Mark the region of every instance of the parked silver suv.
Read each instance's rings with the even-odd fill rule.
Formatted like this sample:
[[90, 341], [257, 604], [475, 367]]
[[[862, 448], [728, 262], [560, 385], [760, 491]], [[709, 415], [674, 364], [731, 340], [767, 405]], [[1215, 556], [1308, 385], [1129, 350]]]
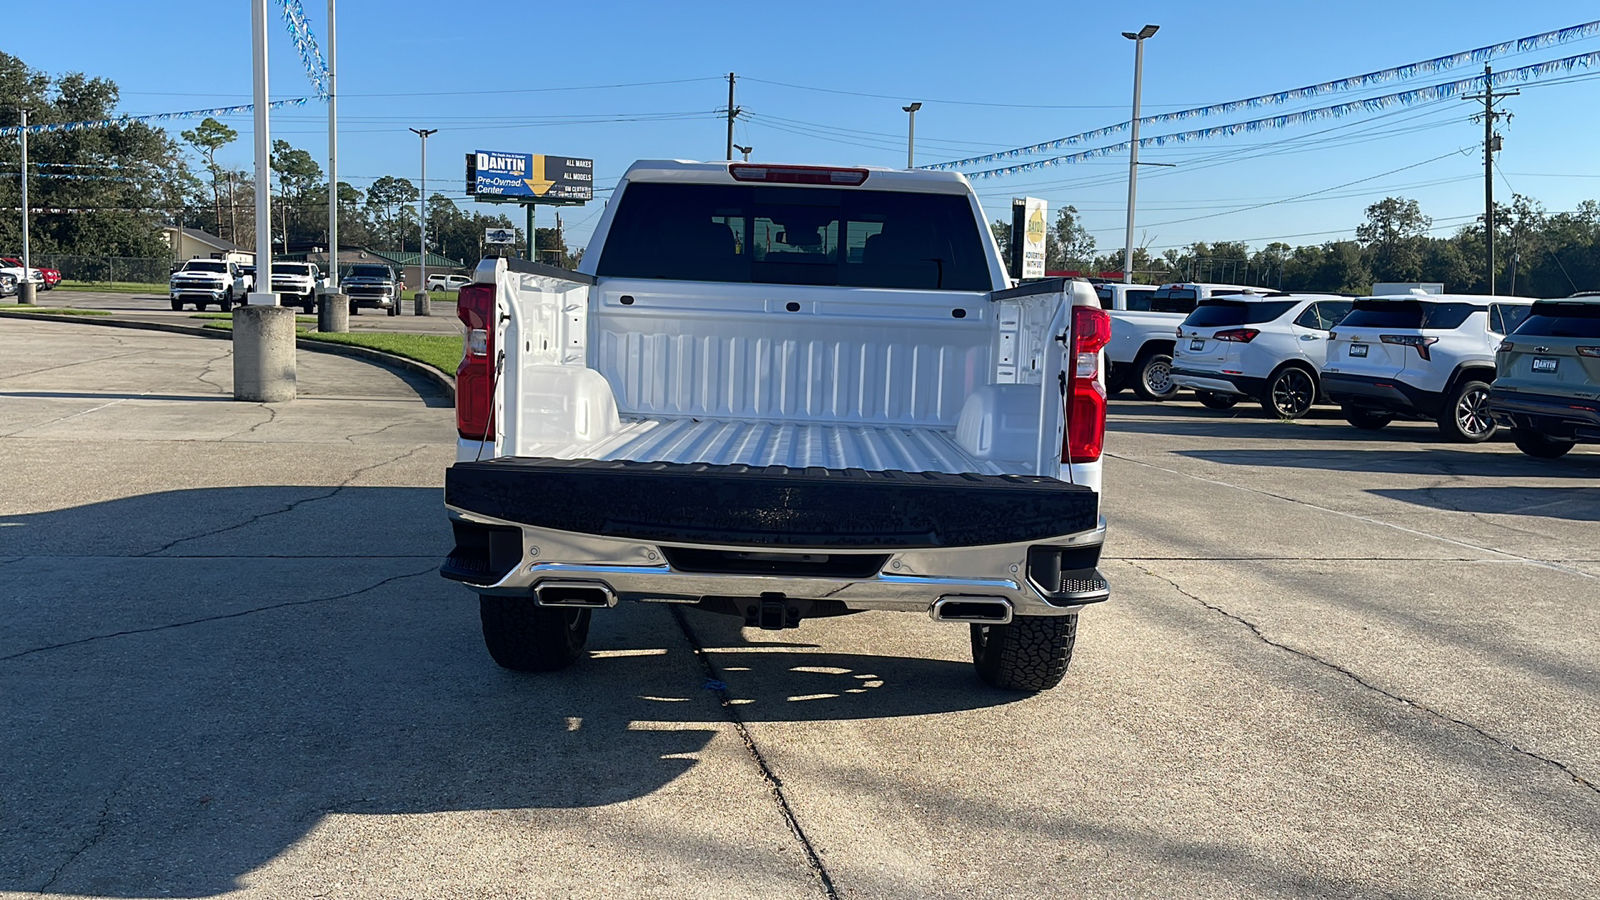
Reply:
[[1562, 457], [1578, 442], [1600, 442], [1600, 295], [1578, 296], [1564, 300], [1534, 302], [1529, 316], [1498, 346], [1497, 375], [1488, 401], [1494, 418], [1511, 429], [1514, 442], [1527, 455], [1542, 458]]

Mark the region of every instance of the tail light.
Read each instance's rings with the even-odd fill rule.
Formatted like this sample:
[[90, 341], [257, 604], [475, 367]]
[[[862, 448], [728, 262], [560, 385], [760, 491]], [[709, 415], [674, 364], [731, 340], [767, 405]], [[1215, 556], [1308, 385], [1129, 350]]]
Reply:
[[1439, 338], [1434, 336], [1408, 335], [1380, 335], [1380, 339], [1383, 343], [1413, 347], [1417, 350], [1421, 359], [1425, 361], [1431, 361], [1430, 346], [1438, 342]]
[[1504, 340], [1497, 346], [1497, 352], [1506, 352], [1514, 350], [1515, 346], [1513, 342], [1509, 340]]
[[1258, 329], [1246, 328], [1219, 331], [1213, 335], [1214, 339], [1226, 342], [1248, 343], [1261, 333]]
[[1072, 313], [1072, 361], [1068, 381], [1068, 414], [1062, 451], [1062, 463], [1096, 462], [1102, 455], [1106, 422], [1107, 400], [1100, 360], [1102, 350], [1109, 342], [1111, 335], [1111, 319], [1105, 310], [1089, 306], [1074, 306]]
[[474, 283], [462, 287], [459, 292], [457, 307], [459, 317], [467, 329], [463, 358], [456, 372], [457, 401], [456, 406], [458, 433], [462, 439], [483, 440], [494, 428], [494, 378], [495, 285]]
[[1575, 348], [1578, 355], [1594, 358], [1600, 358], [1600, 346], [1579, 346]]

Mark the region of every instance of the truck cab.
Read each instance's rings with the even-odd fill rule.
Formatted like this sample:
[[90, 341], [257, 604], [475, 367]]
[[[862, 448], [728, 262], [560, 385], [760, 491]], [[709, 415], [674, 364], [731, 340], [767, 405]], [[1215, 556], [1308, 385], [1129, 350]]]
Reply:
[[977, 199], [964, 177], [948, 172], [646, 160], [633, 166], [619, 184], [577, 273], [508, 259], [485, 259], [458, 298], [468, 344], [458, 375], [458, 461], [446, 474], [446, 503], [457, 543], [440, 572], [478, 592], [486, 644], [499, 665], [522, 670], [559, 669], [580, 657], [590, 613], [626, 601], [679, 603], [739, 617], [754, 628], [793, 628], [808, 618], [891, 609], [970, 626], [975, 666], [986, 682], [1018, 690], [1044, 690], [1059, 682], [1070, 659], [1079, 611], [1110, 596], [1096, 567], [1105, 534], [1098, 503], [1105, 414], [1103, 351], [1110, 325], [1088, 282], [1053, 279], [1011, 287]]

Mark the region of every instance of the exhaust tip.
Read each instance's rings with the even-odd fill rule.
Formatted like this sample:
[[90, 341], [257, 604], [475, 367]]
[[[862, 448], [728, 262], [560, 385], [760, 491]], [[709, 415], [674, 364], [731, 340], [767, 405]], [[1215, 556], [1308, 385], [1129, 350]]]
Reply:
[[542, 607], [585, 608], [593, 609], [614, 607], [617, 603], [617, 595], [607, 583], [595, 581], [547, 581], [535, 585], [533, 593], [537, 605]]
[[940, 597], [930, 609], [930, 615], [935, 621], [989, 624], [1009, 624], [1013, 619], [1013, 610], [1010, 601], [1003, 597], [955, 596]]

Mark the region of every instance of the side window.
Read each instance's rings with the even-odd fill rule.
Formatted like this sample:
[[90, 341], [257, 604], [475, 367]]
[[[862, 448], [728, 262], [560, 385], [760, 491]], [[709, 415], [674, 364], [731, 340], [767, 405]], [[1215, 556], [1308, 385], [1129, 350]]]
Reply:
[[1302, 327], [1314, 329], [1320, 329], [1324, 327], [1322, 324], [1318, 314], [1318, 304], [1312, 303], [1305, 308], [1295, 320], [1293, 324]]
[[1495, 333], [1503, 335], [1509, 334], [1528, 317], [1531, 310], [1530, 306], [1503, 304], [1494, 304], [1491, 311], [1490, 326]]
[[1322, 330], [1331, 330], [1346, 316], [1350, 313], [1353, 305], [1352, 301], [1327, 301], [1317, 304]]

